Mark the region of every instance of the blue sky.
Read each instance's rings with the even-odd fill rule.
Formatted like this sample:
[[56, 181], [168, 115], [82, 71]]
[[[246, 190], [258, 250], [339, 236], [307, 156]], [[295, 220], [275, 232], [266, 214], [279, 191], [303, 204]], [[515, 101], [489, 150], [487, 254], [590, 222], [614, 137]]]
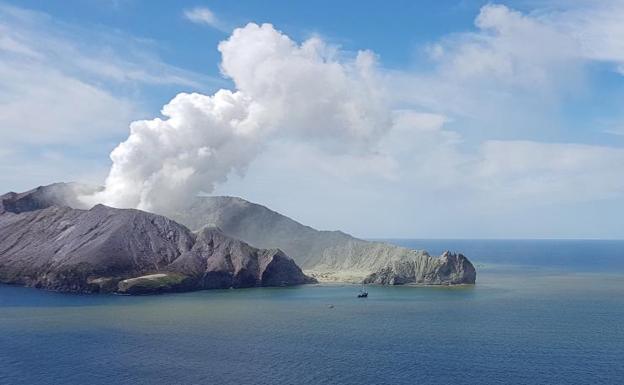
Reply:
[[[196, 192], [237, 195], [264, 204], [320, 229], [340, 229], [366, 237], [623, 238], [624, 192], [624, 80], [624, 2], [556, 1], [436, 1], [342, 2], [239, 1], [235, 2], [104, 0], [51, 2], [26, 0], [0, 3], [0, 106], [1, 160], [0, 191], [19, 190], [64, 179], [104, 184], [108, 175], [106, 204], [158, 210], [159, 199], [176, 202]], [[216, 102], [234, 103], [232, 115], [248, 121], [240, 127], [207, 119], [223, 107]], [[194, 92], [206, 96], [199, 99], [184, 95], [169, 105], [170, 116], [159, 112], [177, 94]], [[197, 139], [170, 144], [180, 126]], [[233, 100], [209, 97], [223, 87], [235, 94]], [[114, 177], [108, 155], [120, 142]], [[128, 138], [130, 122], [143, 119], [153, 123], [138, 123], [135, 135]], [[271, 23], [272, 28], [251, 28], [247, 23]], [[291, 43], [286, 49], [269, 48], [286, 39]], [[253, 115], [257, 109], [270, 109], [270, 113]]]

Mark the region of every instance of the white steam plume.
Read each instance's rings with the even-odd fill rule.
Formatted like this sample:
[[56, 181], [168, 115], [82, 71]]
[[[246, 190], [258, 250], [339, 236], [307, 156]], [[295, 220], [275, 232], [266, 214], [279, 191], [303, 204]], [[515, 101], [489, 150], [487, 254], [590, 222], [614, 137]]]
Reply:
[[222, 55], [221, 71], [235, 83], [236, 91], [220, 90], [211, 96], [194, 93], [180, 93], [161, 109], [163, 118], [131, 122], [129, 137], [110, 154], [113, 164], [102, 192], [83, 198], [90, 204], [98, 202], [117, 207], [127, 207], [159, 212], [167, 212], [185, 203], [199, 192], [212, 192], [216, 184], [224, 182], [231, 172], [242, 173], [270, 139], [304, 140], [315, 143], [324, 150], [334, 152], [368, 152], [390, 126], [390, 114], [383, 102], [383, 91], [376, 80], [375, 57], [370, 51], [360, 51], [355, 58], [344, 58], [342, 53], [317, 38], [312, 38], [299, 45], [269, 24], [258, 25], [251, 23], [243, 28], [236, 29], [228, 40], [221, 42], [218, 48]]

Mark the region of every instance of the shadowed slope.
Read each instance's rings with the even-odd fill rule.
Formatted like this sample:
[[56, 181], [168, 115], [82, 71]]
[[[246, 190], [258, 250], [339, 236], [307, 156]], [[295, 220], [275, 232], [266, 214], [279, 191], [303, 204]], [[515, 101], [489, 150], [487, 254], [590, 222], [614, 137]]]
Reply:
[[[260, 250], [226, 236], [215, 228], [204, 228], [196, 235], [183, 226], [165, 217], [136, 210], [124, 210], [98, 205], [89, 210], [82, 210], [53, 206], [38, 210], [18, 213], [6, 212], [0, 215], [0, 281], [55, 290], [76, 292], [115, 291], [134, 294], [197, 289], [281, 285], [290, 285], [311, 282], [288, 256], [277, 250]], [[191, 260], [194, 264], [184, 263]]]

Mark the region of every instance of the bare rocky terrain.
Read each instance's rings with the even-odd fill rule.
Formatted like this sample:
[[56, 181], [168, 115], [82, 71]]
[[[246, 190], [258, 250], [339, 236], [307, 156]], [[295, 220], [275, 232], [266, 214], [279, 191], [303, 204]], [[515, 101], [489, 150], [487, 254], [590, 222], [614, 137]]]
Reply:
[[[204, 227], [195, 232], [165, 217], [137, 210], [116, 209], [101, 205], [85, 210], [55, 205], [48, 198], [54, 195], [44, 189], [36, 189], [28, 193], [3, 195], [0, 201], [0, 282], [71, 292], [112, 292], [134, 294], [207, 289], [265, 286], [284, 286], [315, 282], [313, 278], [307, 277], [291, 258], [278, 249], [257, 249], [239, 240], [231, 238], [215, 227]], [[57, 194], [63, 187], [56, 186], [53, 191]]]
[[212, 288], [291, 285], [315, 281], [372, 283], [394, 285], [403, 284], [444, 285], [475, 284], [476, 270], [470, 261], [461, 254], [447, 252], [438, 257], [429, 255], [426, 251], [409, 249], [380, 242], [365, 241], [339, 231], [320, 231], [304, 225], [265, 207], [236, 197], [197, 197], [186, 209], [161, 216], [137, 210], [122, 210], [98, 205], [86, 211], [77, 196], [98, 190], [97, 188], [76, 184], [60, 183], [37, 188], [24, 193], [10, 193], [0, 196], [0, 281], [67, 291], [109, 291], [127, 293], [141, 293]]
[[258, 247], [277, 247], [291, 256], [306, 273], [322, 281], [337, 282], [366, 282], [382, 284], [414, 284], [435, 285], [458, 284], [474, 284], [476, 280], [476, 270], [470, 261], [462, 254], [446, 253], [439, 257], [435, 257], [422, 250], [414, 250], [385, 243], [362, 240], [340, 231], [319, 231], [258, 204], [252, 203], [240, 198], [224, 196], [197, 197], [187, 209], [166, 215], [194, 230], [206, 224], [212, 224], [222, 229], [226, 234], [245, 241]]

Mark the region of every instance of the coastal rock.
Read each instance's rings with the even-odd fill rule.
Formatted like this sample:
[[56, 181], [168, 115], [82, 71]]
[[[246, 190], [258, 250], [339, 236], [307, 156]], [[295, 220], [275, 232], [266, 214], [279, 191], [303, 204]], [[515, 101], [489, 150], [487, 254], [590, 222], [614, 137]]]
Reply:
[[[461, 263], [452, 263], [452, 258], [430, 256], [426, 251], [409, 249], [381, 242], [374, 242], [362, 240], [340, 231], [319, 231], [258, 204], [252, 203], [240, 198], [224, 196], [197, 197], [186, 208], [173, 212], [160, 213], [198, 232], [206, 225], [218, 226], [225, 234], [261, 248], [269, 249], [280, 248], [310, 275], [324, 281], [360, 282], [371, 279], [371, 275], [375, 274], [375, 279], [386, 284], [403, 282], [438, 285], [465, 283], [475, 283], [476, 275], [475, 268], [465, 256], [458, 259]], [[34, 209], [41, 209], [54, 205], [80, 208], [81, 204], [75, 195], [81, 191], [96, 191], [100, 188], [68, 183], [58, 183], [53, 185], [41, 187], [22, 194], [10, 193], [0, 197], [0, 213], [4, 212], [8, 215]], [[383, 271], [408, 271], [414, 270], [413, 279], [409, 280], [405, 274], [398, 274], [395, 279], [391, 279], [392, 274], [382, 274]], [[248, 282], [240, 272], [233, 275], [232, 282]], [[229, 282], [231, 278], [224, 278], [225, 282]]]
[[215, 224], [227, 234], [256, 246], [266, 248], [277, 247], [289, 255], [309, 274], [323, 281], [361, 282], [369, 279], [372, 274], [381, 277], [381, 272], [387, 270], [409, 271], [414, 273], [410, 279], [407, 274], [400, 274], [394, 279], [379, 278], [379, 283], [390, 284], [399, 284], [399, 282], [437, 285], [452, 284], [475, 284], [476, 274], [474, 267], [466, 257], [452, 257], [445, 255], [434, 257], [425, 252], [392, 245], [386, 243], [361, 240], [340, 231], [319, 231], [260, 205], [235, 197], [218, 196], [214, 197], [197, 197], [187, 208], [180, 211], [165, 214], [192, 229], [196, 229], [207, 224]]
[[[111, 208], [103, 205], [98, 205], [89, 210], [52, 206], [40, 209], [40, 203], [29, 204], [16, 210], [11, 207], [0, 215], [0, 282], [71, 292], [116, 292], [134, 294], [214, 288], [289, 285], [311, 282], [288, 256], [277, 250], [260, 250], [225, 235], [215, 228], [205, 229], [196, 234], [179, 224], [165, 217], [136, 210]], [[38, 202], [30, 198], [29, 202]]]
[[476, 271], [473, 266], [463, 254], [455, 254], [447, 251], [441, 256], [437, 258], [423, 255], [421, 258], [415, 258], [403, 257], [389, 261], [386, 265], [371, 274], [364, 279], [363, 283], [390, 285], [413, 284], [474, 284], [476, 279]]
[[251, 246], [246, 243], [226, 236], [219, 228], [207, 226], [198, 231], [195, 243], [191, 250], [184, 253], [166, 269], [193, 277], [199, 287], [207, 289], [237, 287], [236, 288], [262, 286], [288, 286], [316, 282], [315, 280], [305, 275], [292, 259], [278, 249], [258, 249]]

